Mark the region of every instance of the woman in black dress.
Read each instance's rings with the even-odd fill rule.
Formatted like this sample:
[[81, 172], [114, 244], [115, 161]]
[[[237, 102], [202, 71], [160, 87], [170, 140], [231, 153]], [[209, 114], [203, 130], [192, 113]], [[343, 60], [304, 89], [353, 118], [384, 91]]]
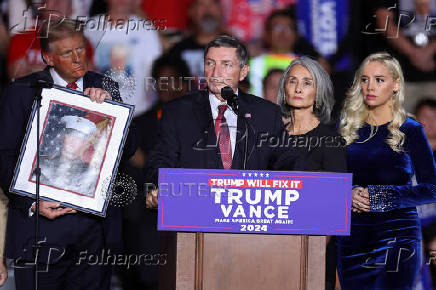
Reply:
[[[335, 132], [334, 125], [330, 125], [330, 115], [334, 104], [333, 87], [329, 76], [319, 63], [308, 57], [301, 57], [292, 61], [282, 76], [278, 87], [278, 103], [281, 107], [286, 128], [291, 138], [292, 146], [299, 151], [301, 160], [297, 163], [298, 167], [293, 170], [308, 171], [346, 172], [345, 142], [339, 134]], [[336, 265], [334, 239], [328, 239], [326, 261], [326, 289], [335, 289]]]
[[331, 81], [329, 76], [319, 63], [312, 59], [304, 56], [292, 61], [282, 76], [279, 83], [278, 94], [278, 103], [281, 107], [286, 129], [291, 137], [292, 146], [296, 149], [300, 151], [300, 158], [304, 158], [304, 162], [298, 162], [302, 168], [297, 168], [294, 170], [317, 171], [346, 172], [346, 163], [344, 142], [340, 135], [334, 131], [334, 125], [330, 124], [330, 115], [334, 104], [333, 89]]

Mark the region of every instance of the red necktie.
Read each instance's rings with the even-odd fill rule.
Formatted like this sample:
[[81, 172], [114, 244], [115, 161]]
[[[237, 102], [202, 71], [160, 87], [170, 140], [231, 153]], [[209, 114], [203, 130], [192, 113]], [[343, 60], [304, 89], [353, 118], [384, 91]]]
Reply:
[[66, 88], [72, 89], [75, 90], [78, 88], [77, 84], [74, 82], [70, 83], [69, 82], [66, 86]]
[[221, 157], [224, 169], [230, 169], [232, 164], [232, 150], [230, 138], [229, 128], [223, 113], [227, 110], [227, 105], [219, 105], [218, 108], [219, 111], [217, 119], [215, 121], [215, 130], [218, 141]]

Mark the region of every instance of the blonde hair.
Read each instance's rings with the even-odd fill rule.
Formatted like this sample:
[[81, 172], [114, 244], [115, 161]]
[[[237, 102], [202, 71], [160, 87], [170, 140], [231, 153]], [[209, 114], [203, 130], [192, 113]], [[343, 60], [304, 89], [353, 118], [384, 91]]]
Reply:
[[368, 63], [376, 61], [382, 63], [391, 73], [394, 80], [400, 82], [399, 90], [393, 95], [392, 113], [393, 119], [388, 126], [389, 133], [386, 142], [395, 152], [399, 152], [403, 151], [402, 147], [404, 143], [405, 137], [404, 133], [399, 130], [400, 126], [405, 122], [407, 116], [403, 106], [405, 94], [404, 89], [404, 76], [399, 62], [389, 54], [384, 52], [380, 52], [369, 55], [361, 64], [356, 73], [351, 87], [346, 94], [346, 99], [342, 111], [339, 132], [344, 138], [347, 145], [352, 143], [359, 138], [358, 130], [363, 127], [365, 121], [369, 116], [369, 112], [368, 107], [365, 103], [360, 84], [364, 68]]

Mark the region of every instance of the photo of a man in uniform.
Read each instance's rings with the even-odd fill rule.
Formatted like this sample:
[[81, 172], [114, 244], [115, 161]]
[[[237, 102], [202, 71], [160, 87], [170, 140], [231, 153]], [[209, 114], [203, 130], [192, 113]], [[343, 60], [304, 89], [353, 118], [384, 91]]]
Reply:
[[[83, 116], [75, 115], [66, 115], [58, 119], [55, 125], [45, 127], [42, 143], [43, 153], [40, 158], [41, 178], [41, 184], [73, 192], [82, 195], [93, 196], [100, 171], [100, 167], [103, 157], [107, 140], [108, 119], [97, 116], [91, 113]], [[35, 176], [33, 175], [31, 180], [35, 181]]]

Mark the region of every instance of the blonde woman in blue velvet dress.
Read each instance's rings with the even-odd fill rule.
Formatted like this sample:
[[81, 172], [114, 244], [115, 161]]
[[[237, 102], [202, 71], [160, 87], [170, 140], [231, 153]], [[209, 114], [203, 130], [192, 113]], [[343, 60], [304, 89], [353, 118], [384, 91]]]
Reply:
[[338, 272], [342, 289], [413, 289], [414, 284], [421, 264], [421, 233], [420, 224], [416, 209], [417, 205], [436, 201], [436, 171], [431, 149], [426, 139], [422, 125], [407, 116], [402, 104], [404, 99], [404, 80], [402, 71], [398, 61], [387, 53], [377, 53], [369, 56], [363, 61], [356, 73], [353, 84], [349, 91], [345, 102], [339, 129], [347, 144], [347, 168], [353, 175], [351, 235], [337, 238], [338, 254]]

